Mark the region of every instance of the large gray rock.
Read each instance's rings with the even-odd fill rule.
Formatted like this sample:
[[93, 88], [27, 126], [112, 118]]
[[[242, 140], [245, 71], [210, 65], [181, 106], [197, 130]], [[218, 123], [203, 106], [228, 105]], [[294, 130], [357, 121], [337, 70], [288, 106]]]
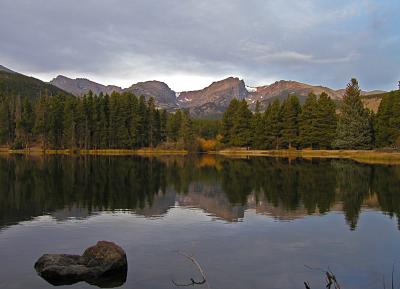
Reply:
[[84, 281], [90, 284], [102, 287], [114, 287], [122, 285], [126, 281], [127, 269], [127, 260], [125, 252], [122, 248], [111, 242], [103, 241], [99, 241], [96, 245], [86, 249], [82, 256], [77, 255], [55, 254], [46, 254], [38, 259], [34, 266], [39, 275], [53, 285], [69, 285], [77, 282]]

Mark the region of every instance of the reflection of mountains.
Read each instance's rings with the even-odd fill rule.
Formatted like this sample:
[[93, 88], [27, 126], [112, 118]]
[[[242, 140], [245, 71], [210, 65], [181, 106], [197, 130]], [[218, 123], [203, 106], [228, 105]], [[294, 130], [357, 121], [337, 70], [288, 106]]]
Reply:
[[[279, 206], [275, 206], [264, 199], [257, 199], [256, 194], [252, 194], [248, 197], [247, 206], [230, 204], [227, 199], [222, 190], [219, 190], [212, 186], [206, 186], [199, 184], [194, 184], [185, 195], [178, 194], [171, 190], [167, 190], [166, 194], [161, 193], [156, 196], [151, 206], [147, 206], [142, 209], [137, 209], [131, 212], [135, 214], [150, 218], [154, 218], [164, 216], [173, 207], [178, 206], [190, 208], [200, 209], [212, 216], [230, 222], [236, 222], [242, 219], [247, 209], [253, 209], [258, 214], [269, 216], [279, 220], [294, 220], [308, 215], [307, 209], [302, 204], [299, 208], [289, 211]], [[71, 207], [55, 211], [50, 215], [60, 222], [71, 218], [83, 219], [89, 217], [91, 214], [88, 209], [84, 208]], [[364, 200], [363, 206], [367, 208], [378, 209], [379, 205], [376, 195]], [[329, 209], [332, 211], [343, 211], [343, 207], [341, 203], [336, 203]], [[316, 214], [321, 213], [317, 210]]]
[[[221, 187], [217, 185], [207, 185], [200, 183], [196, 183], [189, 186], [189, 191], [185, 194], [178, 194], [172, 190], [167, 190], [165, 194], [159, 194], [155, 197], [151, 206], [147, 206], [142, 209], [133, 210], [135, 214], [150, 218], [164, 216], [173, 207], [177, 206], [189, 208], [200, 209], [212, 216], [230, 222], [236, 222], [244, 218], [244, 214], [247, 209], [252, 209], [258, 214], [269, 216], [279, 220], [292, 220], [305, 217], [310, 214], [304, 206], [300, 205], [297, 209], [288, 210], [279, 205], [276, 206], [268, 202], [265, 198], [258, 196], [255, 192], [248, 196], [247, 205], [236, 205], [229, 202]], [[378, 210], [379, 206], [377, 196], [373, 195], [364, 200], [362, 207]], [[330, 207], [330, 211], [343, 212], [343, 204], [340, 202], [334, 204]], [[320, 210], [316, 210], [315, 214], [320, 214]]]
[[290, 220], [312, 214], [323, 214], [331, 210], [343, 211], [349, 226], [354, 229], [363, 206], [383, 211], [391, 216], [398, 216], [400, 211], [400, 166], [364, 165], [346, 160], [293, 160], [266, 158], [234, 159], [214, 158], [207, 156], [207, 160], [187, 157], [171, 157], [163, 159], [136, 157], [76, 157], [54, 156], [53, 157], [34, 159], [24, 157], [0, 158], [0, 228], [15, 223], [45, 214], [50, 214], [60, 221], [72, 217], [84, 218], [96, 211], [126, 210], [147, 217], [156, 217], [165, 215], [171, 207], [177, 206], [202, 209], [210, 215], [233, 223], [243, 218], [246, 209], [253, 209], [259, 214], [268, 215], [280, 220]]

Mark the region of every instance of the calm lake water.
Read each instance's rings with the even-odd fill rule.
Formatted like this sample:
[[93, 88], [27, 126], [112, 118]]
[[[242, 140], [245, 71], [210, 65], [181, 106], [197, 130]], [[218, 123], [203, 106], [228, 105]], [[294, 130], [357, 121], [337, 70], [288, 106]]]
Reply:
[[[185, 283], [193, 277], [200, 279], [196, 267], [175, 251], [180, 250], [194, 255], [204, 269], [212, 289], [304, 288], [303, 282], [307, 280], [315, 288], [324, 288], [324, 273], [308, 268], [329, 268], [335, 273], [343, 288], [383, 288], [382, 281], [386, 277], [388, 287], [393, 264], [395, 264], [395, 276], [400, 276], [400, 234], [398, 220], [400, 209], [400, 166], [362, 164], [347, 160], [315, 160], [260, 158], [230, 159], [205, 155], [193, 157], [79, 157], [53, 156], [45, 158], [25, 157], [0, 157], [0, 289], [53, 288], [37, 275], [32, 265], [43, 253], [62, 253], [79, 254], [99, 240], [114, 241], [126, 250], [129, 264], [127, 282], [120, 288], [174, 289], [170, 279]], [[96, 288], [84, 282], [62, 288]]]

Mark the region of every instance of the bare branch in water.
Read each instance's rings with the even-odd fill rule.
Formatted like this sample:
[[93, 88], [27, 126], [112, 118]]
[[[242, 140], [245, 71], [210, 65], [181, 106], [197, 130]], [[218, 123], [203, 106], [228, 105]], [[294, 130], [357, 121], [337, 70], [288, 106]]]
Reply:
[[210, 287], [207, 281], [206, 282], [206, 277], [204, 272], [201, 266], [197, 260], [194, 257], [187, 254], [181, 251], [177, 251], [178, 253], [179, 254], [192, 262], [197, 268], [199, 272], [202, 276], [203, 280], [199, 281], [195, 281], [194, 278], [190, 278], [190, 283], [182, 284], [178, 283], [173, 280], [172, 279], [172, 283], [176, 286], [181, 287], [193, 286], [198, 285], [207, 284], [207, 288], [210, 289]]
[[393, 264], [392, 268], [391, 283], [391, 288], [394, 289], [394, 276], [395, 264]]
[[[336, 277], [328, 267], [328, 270], [324, 270], [320, 268], [315, 268], [305, 265], [303, 265], [307, 268], [313, 270], [321, 271], [321, 272], [325, 273], [326, 279], [326, 287], [327, 289], [331, 289], [333, 284], [334, 288], [335, 289], [341, 289], [341, 288], [336, 278]], [[311, 289], [311, 288], [308, 282], [304, 282], [305, 288], [307, 289]]]

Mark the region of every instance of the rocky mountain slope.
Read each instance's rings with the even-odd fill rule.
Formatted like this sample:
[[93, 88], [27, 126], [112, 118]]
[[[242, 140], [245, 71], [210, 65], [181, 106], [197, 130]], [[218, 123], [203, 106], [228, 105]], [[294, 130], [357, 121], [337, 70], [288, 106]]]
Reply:
[[276, 99], [283, 100], [290, 94], [294, 94], [298, 96], [301, 102], [304, 101], [308, 94], [312, 92], [318, 95], [324, 92], [328, 94], [332, 99], [338, 100], [342, 98], [343, 93], [334, 90], [327, 87], [319, 86], [315, 86], [303, 83], [292, 81], [280, 80], [270, 85], [262, 86], [253, 88], [247, 100], [250, 106], [254, 108], [256, 101], [260, 102], [262, 108], [264, 108], [271, 102]]
[[[85, 94], [90, 90], [97, 94], [101, 93], [110, 94], [113, 92], [131, 92], [139, 96], [144, 95], [147, 99], [152, 96], [155, 100], [157, 106], [171, 111], [181, 108], [188, 109], [193, 117], [204, 118], [213, 118], [221, 116], [233, 98], [245, 99], [253, 110], [257, 101], [260, 102], [262, 108], [264, 108], [271, 102], [276, 99], [284, 100], [290, 94], [294, 94], [300, 97], [300, 101], [304, 101], [308, 94], [311, 92], [318, 94], [325, 92], [333, 99], [338, 101], [342, 98], [345, 91], [344, 89], [335, 90], [328, 87], [311, 85], [294, 81], [281, 80], [269, 85], [254, 87], [247, 86], [243, 80], [235, 77], [231, 77], [218, 81], [214, 82], [204, 89], [192, 91], [176, 92], [171, 89], [166, 83], [154, 80], [136, 83], [127, 88], [123, 88], [112, 85], [103, 85], [84, 78], [72, 79], [61, 75], [56, 77], [48, 84], [36, 79], [32, 78], [16, 73], [5, 67], [0, 65], [0, 89], [8, 91], [15, 90], [20, 90], [25, 91], [21, 94], [29, 94], [32, 90], [34, 95], [40, 94], [44, 89], [53, 94], [59, 92], [67, 92], [79, 96]], [[372, 100], [364, 102], [368, 107], [370, 103], [374, 111], [381, 98], [383, 91], [374, 90], [369, 92], [363, 90], [364, 97], [374, 96]]]
[[79, 78], [73, 79], [60, 75], [50, 81], [50, 85], [51, 84], [71, 93], [75, 95], [80, 96], [91, 91], [96, 94], [102, 93], [106, 94], [110, 94], [115, 91], [118, 92], [122, 91], [121, 87], [110, 85], [106, 86], [89, 80], [84, 78]]
[[158, 81], [148, 81], [144, 82], [140, 82], [135, 84], [130, 87], [123, 90], [124, 91], [131, 92], [138, 96], [143, 95], [147, 97], [154, 97], [156, 104], [160, 107], [168, 109], [173, 109], [178, 107], [177, 101], [176, 94], [166, 83]]
[[238, 78], [230, 77], [223, 80], [214, 82], [204, 89], [195, 91], [187, 91], [179, 93], [177, 98], [179, 106], [183, 108], [188, 108], [191, 114], [195, 117], [217, 117], [223, 113], [232, 99], [245, 99], [249, 94], [246, 88], [244, 81]]
[[210, 85], [202, 90], [181, 92], [177, 98], [179, 102], [182, 107], [196, 107], [201, 106], [208, 103], [213, 103], [222, 106], [226, 106], [231, 100], [235, 98], [240, 99], [245, 99], [249, 93], [246, 88], [244, 81], [238, 78], [230, 77], [229, 78], [219, 81], [214, 82]]
[[134, 84], [128, 88], [124, 89], [120, 87], [112, 85], [108, 85], [106, 86], [89, 80], [84, 78], [79, 78], [73, 79], [60, 75], [50, 81], [51, 84], [71, 93], [77, 96], [83, 95], [91, 91], [96, 94], [102, 93], [105, 94], [110, 94], [113, 92], [131, 92], [139, 96], [143, 95], [149, 98], [150, 96], [154, 97], [157, 106], [168, 109], [177, 107], [177, 102], [175, 92], [170, 89], [167, 84], [157, 81], [151, 81], [141, 82]]

